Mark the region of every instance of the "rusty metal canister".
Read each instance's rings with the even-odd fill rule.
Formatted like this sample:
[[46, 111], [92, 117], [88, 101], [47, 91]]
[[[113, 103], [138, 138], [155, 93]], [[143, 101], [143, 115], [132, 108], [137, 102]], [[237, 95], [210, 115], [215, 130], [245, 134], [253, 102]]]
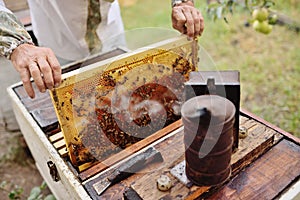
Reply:
[[215, 95], [202, 95], [191, 98], [182, 105], [181, 111], [184, 128], [184, 137], [185, 153], [186, 169], [185, 169], [187, 178], [196, 185], [209, 186], [217, 185], [222, 183], [228, 179], [231, 173], [231, 167], [230, 163], [231, 159], [233, 140], [233, 128], [235, 112], [235, 106], [231, 101], [223, 97]]

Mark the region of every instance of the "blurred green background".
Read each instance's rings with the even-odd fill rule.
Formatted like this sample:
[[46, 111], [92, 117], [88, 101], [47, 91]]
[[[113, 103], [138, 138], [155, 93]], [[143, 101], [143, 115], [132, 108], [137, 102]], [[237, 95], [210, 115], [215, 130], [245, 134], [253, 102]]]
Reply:
[[[201, 46], [211, 58], [211, 63], [212, 70], [221, 70], [232, 69], [240, 71], [241, 87], [241, 107], [274, 124], [284, 130], [300, 137], [300, 129], [299, 125], [300, 121], [299, 101], [300, 97], [300, 33], [291, 30], [285, 26], [275, 26], [269, 35], [265, 35], [254, 31], [252, 27], [246, 27], [245, 22], [252, 17], [248, 11], [242, 9], [234, 10], [235, 13], [226, 15], [228, 23], [221, 19], [214, 21], [206, 13], [207, 3], [203, 0], [199, 1], [195, 0], [196, 6], [202, 13], [205, 19], [205, 30], [203, 34], [199, 39], [199, 43]], [[155, 27], [166, 28], [172, 30], [170, 0], [166, 1], [156, 0], [120, 0], [122, 16], [126, 30], [130, 30], [138, 28]], [[291, 19], [300, 22], [300, 1], [296, 0], [277, 0], [272, 8], [287, 16]]]

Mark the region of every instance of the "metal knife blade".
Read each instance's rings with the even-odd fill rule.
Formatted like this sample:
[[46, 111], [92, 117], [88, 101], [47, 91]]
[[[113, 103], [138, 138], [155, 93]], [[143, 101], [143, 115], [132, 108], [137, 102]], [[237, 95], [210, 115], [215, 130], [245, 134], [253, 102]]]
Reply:
[[164, 160], [163, 159], [160, 152], [155, 149], [154, 147], [149, 148], [143, 152], [131, 158], [120, 166], [113, 170], [111, 174], [109, 176], [94, 184], [93, 183], [93, 187], [99, 196], [111, 186], [125, 179], [142, 169], [149, 164], [157, 162], [161, 162]]

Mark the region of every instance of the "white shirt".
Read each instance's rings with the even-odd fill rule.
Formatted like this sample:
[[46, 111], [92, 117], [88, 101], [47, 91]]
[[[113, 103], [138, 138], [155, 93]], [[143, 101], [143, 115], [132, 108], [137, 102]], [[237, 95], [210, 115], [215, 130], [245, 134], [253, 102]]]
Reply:
[[[88, 13], [88, 0], [28, 0], [33, 28], [34, 33], [38, 41], [40, 46], [50, 47], [58, 57], [68, 60], [78, 60], [89, 56], [89, 50], [85, 40], [86, 24]], [[104, 52], [116, 46], [125, 44], [125, 40], [123, 34], [124, 30], [123, 23], [121, 18], [119, 5], [117, 0], [112, 3], [102, 0], [100, 0], [100, 4], [101, 22], [97, 30], [97, 33], [102, 43], [102, 51]]]

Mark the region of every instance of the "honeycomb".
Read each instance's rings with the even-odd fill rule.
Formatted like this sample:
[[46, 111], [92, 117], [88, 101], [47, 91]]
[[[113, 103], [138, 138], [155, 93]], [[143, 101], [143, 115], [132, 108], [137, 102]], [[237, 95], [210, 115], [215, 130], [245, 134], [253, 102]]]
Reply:
[[170, 42], [163, 43], [153, 48], [149, 48], [145, 50], [138, 50], [101, 62], [93, 64], [87, 68], [68, 73], [64, 79], [60, 87], [51, 90], [51, 95], [59, 121], [67, 146], [72, 164], [77, 167], [84, 164], [104, 161], [108, 157], [145, 138], [180, 118], [179, 108], [183, 98], [184, 81], [188, 80], [189, 72], [196, 70], [197, 62], [195, 44], [198, 41], [189, 41], [183, 37], [179, 37]]

